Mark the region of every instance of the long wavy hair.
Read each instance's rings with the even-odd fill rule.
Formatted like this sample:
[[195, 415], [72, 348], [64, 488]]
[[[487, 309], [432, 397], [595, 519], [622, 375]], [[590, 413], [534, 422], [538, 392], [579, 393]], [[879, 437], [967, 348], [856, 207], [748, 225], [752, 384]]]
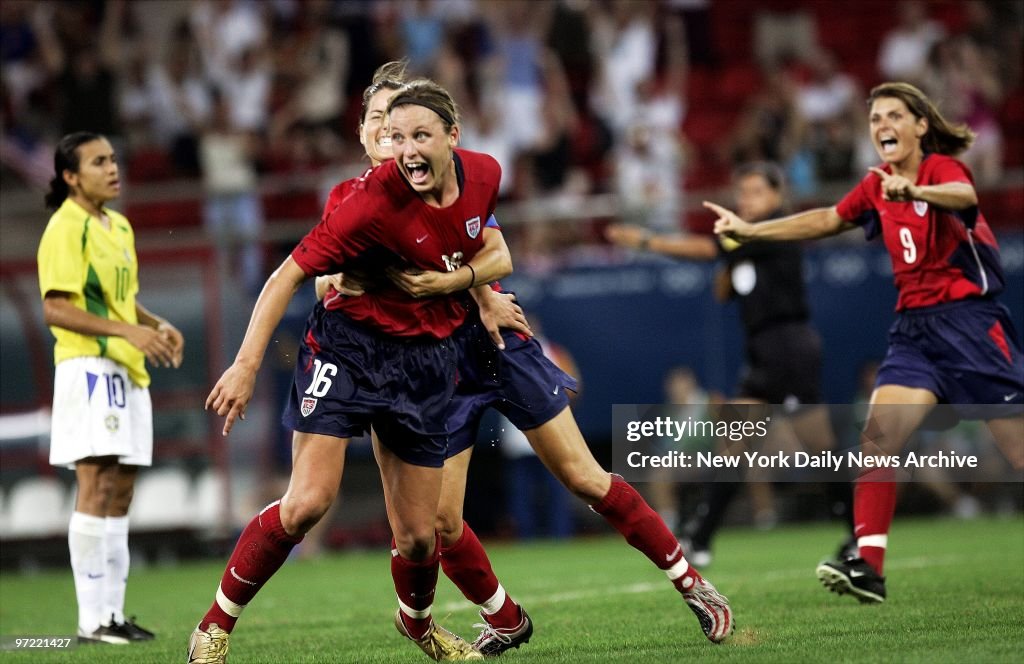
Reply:
[[904, 82], [887, 82], [877, 86], [871, 90], [867, 103], [869, 108], [879, 98], [887, 97], [901, 100], [915, 117], [928, 119], [928, 130], [921, 140], [923, 151], [954, 156], [968, 149], [975, 139], [975, 133], [965, 124], [953, 124], [943, 117], [933, 102], [919, 88]]

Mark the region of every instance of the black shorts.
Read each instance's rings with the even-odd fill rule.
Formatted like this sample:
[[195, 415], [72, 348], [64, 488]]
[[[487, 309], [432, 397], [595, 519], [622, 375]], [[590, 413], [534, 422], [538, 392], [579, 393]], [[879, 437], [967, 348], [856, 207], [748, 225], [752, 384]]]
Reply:
[[309, 317], [298, 353], [292, 389], [282, 419], [284, 425], [296, 431], [345, 438], [366, 434], [372, 426], [383, 444], [405, 462], [420, 466], [441, 467], [447, 452], [446, 413], [455, 386], [455, 355], [450, 341], [423, 337], [408, 339], [384, 335], [354, 321], [339, 312], [326, 310], [318, 303]]
[[760, 400], [770, 404], [782, 404], [792, 407], [820, 403], [821, 397], [820, 382], [822, 358], [821, 341], [816, 331], [807, 322], [793, 322], [772, 325], [747, 338], [747, 362], [742, 371], [738, 396]]

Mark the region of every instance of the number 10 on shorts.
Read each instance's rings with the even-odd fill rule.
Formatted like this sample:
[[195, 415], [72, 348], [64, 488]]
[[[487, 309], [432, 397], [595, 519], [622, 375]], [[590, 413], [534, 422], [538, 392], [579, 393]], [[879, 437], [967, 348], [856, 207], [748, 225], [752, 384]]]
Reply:
[[90, 372], [86, 372], [87, 379], [88, 395], [91, 400], [96, 384], [102, 376], [106, 389], [108, 402], [108, 406], [112, 407], [123, 408], [126, 406], [126, 390], [124, 377], [118, 374], [95, 374]]

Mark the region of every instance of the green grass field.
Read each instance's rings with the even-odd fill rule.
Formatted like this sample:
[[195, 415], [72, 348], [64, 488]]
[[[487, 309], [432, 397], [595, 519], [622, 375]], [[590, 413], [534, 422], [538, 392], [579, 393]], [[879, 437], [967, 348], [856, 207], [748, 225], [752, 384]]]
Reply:
[[[832, 595], [819, 586], [812, 570], [821, 557], [831, 552], [840, 537], [837, 526], [786, 527], [766, 533], [733, 529], [722, 533], [708, 577], [730, 598], [737, 617], [737, 632], [729, 643], [717, 647], [704, 639], [697, 622], [664, 577], [640, 555], [613, 536], [559, 543], [494, 545], [489, 548], [496, 571], [509, 592], [527, 607], [537, 626], [531, 644], [503, 656], [504, 662], [678, 662], [690, 660], [733, 662], [1019, 662], [1024, 648], [1024, 521], [1019, 517], [965, 522], [945, 520], [897, 521], [887, 568], [889, 603], [864, 607], [851, 598]], [[288, 563], [250, 605], [233, 634], [230, 662], [428, 662], [412, 644], [401, 639], [390, 624], [395, 605], [386, 550], [374, 553], [354, 553]], [[81, 647], [71, 651], [10, 651], [0, 654], [2, 662], [181, 662], [191, 631], [211, 601], [224, 561], [220, 561], [136, 571], [130, 580], [128, 604], [142, 624], [158, 632], [158, 640], [142, 645]], [[30, 576], [0, 576], [0, 635], [68, 634], [74, 629], [75, 603], [70, 573], [53, 572]], [[467, 637], [475, 636], [476, 612], [442, 576], [434, 615], [450, 629]]]

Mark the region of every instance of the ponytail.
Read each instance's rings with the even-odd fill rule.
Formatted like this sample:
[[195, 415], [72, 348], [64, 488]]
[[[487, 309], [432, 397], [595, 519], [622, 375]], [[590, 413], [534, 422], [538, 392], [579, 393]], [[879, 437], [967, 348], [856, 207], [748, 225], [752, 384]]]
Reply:
[[103, 139], [102, 135], [90, 132], [76, 132], [64, 136], [58, 143], [54, 155], [54, 176], [50, 183], [50, 190], [45, 194], [44, 201], [48, 209], [58, 209], [70, 193], [70, 189], [63, 176], [64, 171], [78, 172], [80, 161], [78, 149], [83, 144]]

